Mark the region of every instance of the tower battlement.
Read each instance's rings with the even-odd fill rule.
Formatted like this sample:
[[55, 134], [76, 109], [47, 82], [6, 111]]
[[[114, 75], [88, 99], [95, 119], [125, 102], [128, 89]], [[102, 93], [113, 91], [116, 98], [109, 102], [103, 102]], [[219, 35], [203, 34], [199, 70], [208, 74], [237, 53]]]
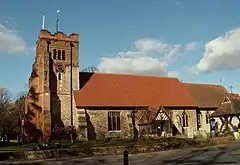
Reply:
[[79, 42], [80, 36], [79, 38], [79, 34], [73, 33], [72, 33], [68, 35], [64, 34], [66, 33], [60, 32], [52, 33], [47, 30], [43, 29], [44, 30], [41, 30], [38, 38], [39, 40], [42, 39], [47, 39], [60, 41], [75, 42]]

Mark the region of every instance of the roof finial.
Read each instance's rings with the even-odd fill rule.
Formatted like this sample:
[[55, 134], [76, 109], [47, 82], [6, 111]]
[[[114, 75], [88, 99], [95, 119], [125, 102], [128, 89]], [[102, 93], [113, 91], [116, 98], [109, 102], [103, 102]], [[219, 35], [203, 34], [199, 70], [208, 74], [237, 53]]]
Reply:
[[42, 20], [42, 30], [46, 29], [45, 28], [45, 15], [43, 15]]
[[60, 10], [58, 10], [56, 11], [57, 15], [56, 26], [56, 32], [58, 32], [58, 27], [59, 29], [58, 25], [59, 27], [59, 18]]
[[229, 89], [230, 87], [230, 92], [233, 93], [233, 86], [231, 84], [230, 86]]

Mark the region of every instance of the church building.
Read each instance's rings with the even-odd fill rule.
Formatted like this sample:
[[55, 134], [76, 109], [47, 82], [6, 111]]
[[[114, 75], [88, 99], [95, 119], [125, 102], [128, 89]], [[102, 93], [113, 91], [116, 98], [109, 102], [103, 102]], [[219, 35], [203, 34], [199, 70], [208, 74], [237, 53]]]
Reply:
[[[229, 93], [224, 87], [218, 85], [187, 84], [180, 82], [177, 78], [118, 74], [79, 72], [79, 35], [74, 33], [69, 35], [59, 32], [53, 34], [44, 29], [41, 30], [36, 43], [36, 55], [34, 64], [32, 66], [32, 72], [29, 81], [29, 91], [26, 100], [26, 104], [24, 128], [25, 136], [31, 139], [36, 139], [40, 138], [49, 140], [53, 131], [56, 126], [60, 127], [73, 126], [77, 132], [77, 138], [81, 140], [95, 140], [114, 137], [115, 138], [132, 138], [135, 136], [142, 136], [147, 134], [153, 136], [173, 136], [180, 134], [190, 138], [201, 133], [205, 133], [209, 132], [209, 113], [213, 113], [221, 104], [224, 100], [225, 95]], [[210, 100], [216, 98], [214, 102]]]

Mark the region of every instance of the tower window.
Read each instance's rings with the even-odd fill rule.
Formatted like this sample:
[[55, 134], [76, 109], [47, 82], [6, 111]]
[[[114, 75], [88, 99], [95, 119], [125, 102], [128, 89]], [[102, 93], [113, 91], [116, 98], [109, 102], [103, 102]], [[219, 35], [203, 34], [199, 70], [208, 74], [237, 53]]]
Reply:
[[56, 60], [57, 58], [57, 53], [55, 48], [53, 51], [53, 59]]
[[44, 73], [44, 80], [47, 80], [48, 76], [47, 78], [48, 75], [48, 72], [46, 70]]
[[60, 73], [58, 73], [58, 80], [62, 80], [62, 74]]
[[63, 51], [62, 49], [62, 60], [65, 60], [65, 54], [66, 54], [64, 49]]
[[61, 60], [62, 58], [61, 54], [61, 50], [58, 50], [58, 60]]

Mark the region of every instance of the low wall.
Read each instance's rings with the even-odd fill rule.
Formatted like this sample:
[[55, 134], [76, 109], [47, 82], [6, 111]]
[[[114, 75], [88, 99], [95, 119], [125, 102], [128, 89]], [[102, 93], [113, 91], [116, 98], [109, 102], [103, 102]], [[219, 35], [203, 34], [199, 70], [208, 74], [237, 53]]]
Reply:
[[213, 145], [226, 143], [232, 141], [232, 139], [226, 139], [221, 141], [217, 140], [218, 141], [212, 140], [204, 140], [187, 142], [187, 141], [183, 143], [181, 142], [165, 142], [157, 144], [140, 145], [124, 146], [102, 147], [85, 148], [83, 149], [79, 148], [59, 149], [51, 150], [29, 151], [18, 151], [0, 152], [0, 161], [13, 160], [11, 161], [18, 160], [31, 160], [46, 159], [53, 158], [74, 157], [89, 157], [93, 156], [114, 155], [119, 155], [123, 154], [123, 151], [127, 149], [129, 153], [130, 154], [148, 152], [153, 152], [160, 151], [177, 149], [184, 148], [196, 147], [211, 146]]

